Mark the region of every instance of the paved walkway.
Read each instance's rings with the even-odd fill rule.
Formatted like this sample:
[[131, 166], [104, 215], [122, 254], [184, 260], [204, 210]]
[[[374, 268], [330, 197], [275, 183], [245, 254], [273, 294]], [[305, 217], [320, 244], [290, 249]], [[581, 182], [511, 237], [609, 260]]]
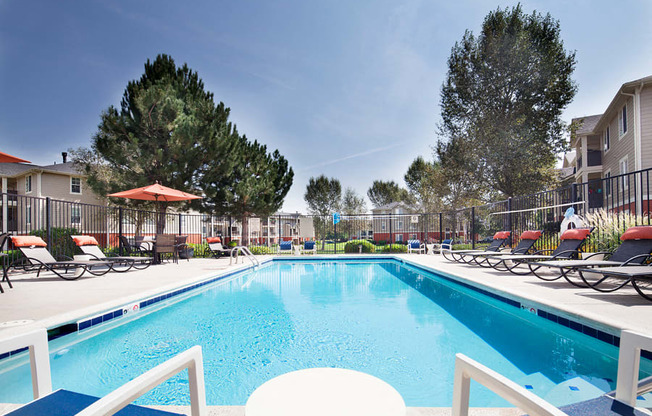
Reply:
[[[5, 293], [0, 295], [0, 339], [36, 327], [56, 327], [107, 311], [193, 283], [251, 266], [247, 259], [236, 265], [229, 265], [229, 259], [194, 259], [176, 264], [157, 265], [141, 271], [134, 271], [122, 274], [112, 273], [99, 277], [83, 277], [75, 281], [65, 281], [55, 276], [46, 274], [38, 278], [33, 275], [16, 275], [12, 277], [14, 289], [8, 289], [4, 283]], [[440, 271], [461, 280], [482, 285], [490, 290], [517, 298], [535, 307], [543, 306], [560, 310], [569, 317], [589, 319], [611, 332], [615, 329], [632, 329], [652, 334], [652, 303], [643, 299], [630, 287], [614, 293], [604, 294], [588, 289], [575, 288], [564, 281], [547, 282], [531, 277], [517, 276], [502, 272], [448, 262], [438, 255], [397, 255], [395, 256], [407, 261]], [[245, 414], [242, 406], [212, 406], [210, 415], [239, 416]], [[430, 416], [450, 414], [450, 409], [430, 408], [409, 408], [408, 416]], [[521, 414], [516, 409], [475, 409], [471, 414], [503, 416]], [[0, 414], [15, 406], [7, 407], [0, 404]], [[270, 260], [272, 256], [259, 256], [260, 261]]]

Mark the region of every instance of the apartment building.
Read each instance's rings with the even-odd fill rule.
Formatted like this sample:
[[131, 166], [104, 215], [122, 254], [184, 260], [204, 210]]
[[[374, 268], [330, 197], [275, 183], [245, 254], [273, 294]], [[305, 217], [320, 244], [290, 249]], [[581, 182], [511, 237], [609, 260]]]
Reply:
[[571, 136], [571, 147], [575, 152], [575, 183], [588, 183], [588, 200], [589, 208], [601, 207], [632, 210], [636, 208], [627, 206], [634, 198], [630, 195], [634, 189], [641, 189], [627, 173], [652, 168], [652, 76], [624, 83], [616, 93], [603, 114], [594, 115], [572, 119], [577, 131]]

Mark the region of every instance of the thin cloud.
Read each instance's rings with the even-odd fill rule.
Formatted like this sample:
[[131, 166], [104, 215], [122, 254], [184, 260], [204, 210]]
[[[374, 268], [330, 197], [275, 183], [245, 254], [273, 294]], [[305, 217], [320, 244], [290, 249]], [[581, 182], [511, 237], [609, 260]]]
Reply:
[[365, 156], [376, 153], [388, 150], [394, 148], [398, 147], [402, 144], [396, 144], [388, 146], [373, 149], [347, 156], [326, 161], [299, 169], [298, 168], [297, 172], [304, 172], [316, 168], [335, 164], [344, 161]]

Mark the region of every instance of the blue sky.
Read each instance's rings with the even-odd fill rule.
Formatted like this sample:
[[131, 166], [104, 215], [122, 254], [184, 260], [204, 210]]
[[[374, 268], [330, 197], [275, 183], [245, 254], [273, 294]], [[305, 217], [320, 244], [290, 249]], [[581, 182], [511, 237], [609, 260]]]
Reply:
[[[295, 181], [282, 210], [306, 212], [303, 196], [309, 177], [322, 174], [339, 179], [344, 187], [352, 187], [363, 196], [375, 178], [400, 182], [411, 161], [421, 154], [430, 160], [439, 116], [439, 91], [446, 74], [446, 61], [453, 45], [468, 28], [477, 34], [484, 16], [496, 7], [514, 6], [514, 2], [470, 0], [446, 1], [331, 0], [239, 1], [60, 1], [0, 0], [0, 150], [46, 165], [61, 160], [60, 151], [89, 145], [103, 109], [118, 104], [128, 81], [141, 77], [145, 60], [163, 52], [196, 70], [214, 96], [231, 108], [231, 118], [246, 135], [280, 151], [295, 169]], [[550, 12], [560, 23], [566, 49], [576, 50], [578, 62], [574, 76], [580, 92], [564, 114], [566, 119], [603, 112], [622, 83], [652, 74], [652, 2], [645, 0], [578, 0], [522, 1], [524, 11]]]

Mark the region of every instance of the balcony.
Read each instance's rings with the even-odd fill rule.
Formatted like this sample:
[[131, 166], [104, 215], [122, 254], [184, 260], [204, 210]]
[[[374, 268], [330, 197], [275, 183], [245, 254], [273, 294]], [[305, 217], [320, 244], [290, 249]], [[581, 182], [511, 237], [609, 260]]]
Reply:
[[[587, 167], [602, 166], [602, 151], [598, 150], [587, 150]], [[582, 157], [577, 158], [577, 172], [583, 168], [583, 163], [584, 161]]]

